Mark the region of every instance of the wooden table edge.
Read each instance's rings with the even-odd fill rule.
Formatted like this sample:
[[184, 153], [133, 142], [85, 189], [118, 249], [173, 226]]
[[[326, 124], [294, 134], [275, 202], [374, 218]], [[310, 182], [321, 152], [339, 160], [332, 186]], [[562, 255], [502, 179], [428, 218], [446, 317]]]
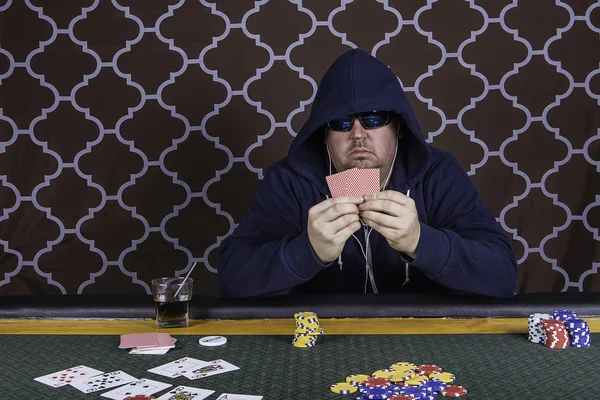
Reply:
[[[294, 328], [294, 318], [286, 319], [217, 320], [192, 320], [187, 328], [158, 329], [155, 320], [97, 319], [0, 319], [0, 334], [13, 334], [34, 335], [39, 334], [70, 335], [109, 335], [148, 332], [152, 331], [183, 335], [292, 335]], [[527, 318], [354, 318], [319, 318], [322, 327], [326, 334], [516, 334], [528, 333]], [[600, 318], [585, 318], [593, 332], [600, 332]]]

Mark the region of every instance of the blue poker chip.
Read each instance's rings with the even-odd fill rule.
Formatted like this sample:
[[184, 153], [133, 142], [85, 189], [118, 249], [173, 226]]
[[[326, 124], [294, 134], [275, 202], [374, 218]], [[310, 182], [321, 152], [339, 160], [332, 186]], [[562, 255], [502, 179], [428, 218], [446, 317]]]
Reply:
[[428, 391], [433, 392], [439, 392], [446, 388], [447, 384], [443, 382], [439, 381], [429, 380], [431, 381], [424, 382], [420, 387], [426, 388]]
[[393, 394], [386, 388], [367, 388], [367, 390], [363, 393], [363, 397], [364, 397], [370, 400], [382, 400], [392, 396]]

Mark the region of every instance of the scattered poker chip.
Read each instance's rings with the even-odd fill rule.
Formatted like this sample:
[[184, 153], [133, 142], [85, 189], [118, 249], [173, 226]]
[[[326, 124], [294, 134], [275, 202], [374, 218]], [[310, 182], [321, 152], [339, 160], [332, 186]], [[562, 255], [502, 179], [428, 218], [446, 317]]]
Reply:
[[394, 371], [391, 375], [386, 378], [392, 382], [397, 383], [401, 382], [404, 383], [409, 380], [415, 376], [414, 372], [399, 371]]
[[428, 391], [435, 392], [439, 392], [445, 388], [446, 388], [447, 384], [443, 382], [435, 380], [430, 380], [426, 382], [420, 387], [427, 389]]
[[371, 375], [371, 376], [379, 378], [382, 378], [389, 379], [390, 376], [394, 375], [395, 371], [392, 369], [382, 369], [380, 370], [374, 371]]
[[409, 379], [404, 381], [406, 385], [415, 386], [419, 386], [423, 384], [425, 382], [429, 380], [429, 378], [425, 376], [419, 375], [415, 375]]
[[339, 382], [341, 383], [337, 383], [330, 386], [330, 390], [335, 393], [342, 394], [351, 394], [357, 392], [358, 388], [355, 386], [347, 382]]
[[[406, 367], [411, 367], [409, 368], [414, 370], [418, 367], [414, 364], [409, 362], [398, 362], [389, 367], [392, 369], [396, 369], [398, 370], [399, 368]], [[398, 367], [398, 369], [397, 369], [396, 367]]]
[[[422, 364], [418, 367], [414, 364], [405, 362], [395, 364], [388, 368], [375, 371], [371, 377], [365, 374], [355, 374], [349, 375], [345, 378], [346, 382], [338, 383], [331, 386], [331, 391], [343, 394], [350, 394], [357, 391], [361, 393], [355, 400], [437, 400], [439, 395], [450, 397], [461, 397], [467, 395], [467, 389], [462, 386], [448, 384], [456, 379], [452, 373], [443, 371], [442, 367], [432, 364]], [[352, 392], [348, 392], [350, 387], [354, 388]], [[395, 371], [394, 366], [400, 369]], [[422, 371], [417, 374], [416, 370]], [[427, 372], [431, 372], [428, 377]]]
[[443, 396], [450, 397], [461, 397], [466, 395], [467, 394], [467, 390], [465, 387], [456, 385], [448, 385], [447, 387], [440, 392]]
[[376, 400], [387, 399], [387, 398], [392, 396], [394, 394], [392, 394], [385, 388], [375, 387], [377, 388], [369, 388], [361, 395], [364, 397], [371, 400]]
[[346, 382], [352, 384], [350, 385], [358, 386], [364, 382], [365, 380], [369, 378], [369, 375], [363, 374], [354, 374], [346, 377]]
[[434, 380], [446, 383], [451, 383], [455, 381], [455, 377], [452, 373], [446, 372], [435, 372], [429, 375], [430, 380]]
[[391, 386], [391, 382], [387, 379], [383, 378], [380, 378], [370, 377], [363, 382], [363, 385], [368, 388], [381, 387], [387, 388], [387, 387]]
[[439, 366], [431, 364], [425, 364], [418, 366], [416, 370], [417, 373], [421, 373], [428, 376], [432, 373], [437, 372], [443, 372], [443, 369]]

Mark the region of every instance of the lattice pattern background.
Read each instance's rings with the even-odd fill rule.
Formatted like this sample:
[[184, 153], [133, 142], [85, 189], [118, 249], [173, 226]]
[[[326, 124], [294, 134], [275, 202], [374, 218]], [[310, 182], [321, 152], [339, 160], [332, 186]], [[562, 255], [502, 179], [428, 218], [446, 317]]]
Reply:
[[456, 155], [514, 244], [520, 267], [519, 292], [600, 289], [600, 1], [418, 0], [263, 0], [259, 1], [157, 0], [3, 0], [0, 9], [0, 294], [148, 293], [152, 277], [186, 273], [195, 261], [196, 293], [215, 294], [218, 245], [242, 217], [268, 165], [282, 157], [307, 116], [321, 75], [336, 57], [357, 46], [381, 58], [396, 72], [414, 107], [429, 142]]

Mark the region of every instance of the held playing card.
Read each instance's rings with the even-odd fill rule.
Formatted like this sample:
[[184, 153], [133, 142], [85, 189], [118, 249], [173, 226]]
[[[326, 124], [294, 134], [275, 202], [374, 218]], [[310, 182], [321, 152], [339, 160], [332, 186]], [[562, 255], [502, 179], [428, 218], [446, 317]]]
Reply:
[[36, 378], [33, 379], [38, 382], [57, 388], [69, 384], [78, 379], [88, 378], [97, 375], [101, 374], [104, 372], [82, 365], [81, 365]]
[[137, 380], [136, 378], [122, 371], [114, 371], [100, 375], [99, 375], [86, 379], [81, 379], [70, 383], [70, 385], [85, 393], [91, 393], [110, 388], [123, 385]]
[[[183, 386], [179, 386], [161, 396], [156, 400], [172, 400], [182, 398], [183, 395], [186, 400], [201, 400], [206, 398], [213, 394], [215, 390], [209, 390]], [[174, 396], [179, 395], [178, 398]]]
[[345, 189], [346, 196], [352, 196], [363, 197], [378, 192], [380, 188], [380, 169], [353, 169], [348, 171], [348, 173], [345, 177], [346, 184]]
[[380, 171], [378, 168], [364, 169], [352, 168], [326, 177], [327, 184], [333, 197], [348, 196], [353, 196], [362, 197], [380, 191]]
[[200, 360], [188, 357], [185, 357], [166, 364], [153, 368], [147, 371], [149, 372], [172, 378], [180, 376], [183, 374], [188, 372], [193, 369], [205, 366], [209, 364], [205, 361]]
[[173, 385], [147, 379], [140, 379], [140, 380], [132, 382], [124, 386], [105, 393], [100, 396], [115, 400], [122, 400], [128, 397], [139, 395], [148, 395], [148, 396], [161, 391]]
[[213, 360], [208, 363], [208, 365], [198, 367], [190, 370], [182, 374], [184, 376], [192, 380], [194, 380], [236, 370], [240, 368], [236, 366], [223, 360]]

